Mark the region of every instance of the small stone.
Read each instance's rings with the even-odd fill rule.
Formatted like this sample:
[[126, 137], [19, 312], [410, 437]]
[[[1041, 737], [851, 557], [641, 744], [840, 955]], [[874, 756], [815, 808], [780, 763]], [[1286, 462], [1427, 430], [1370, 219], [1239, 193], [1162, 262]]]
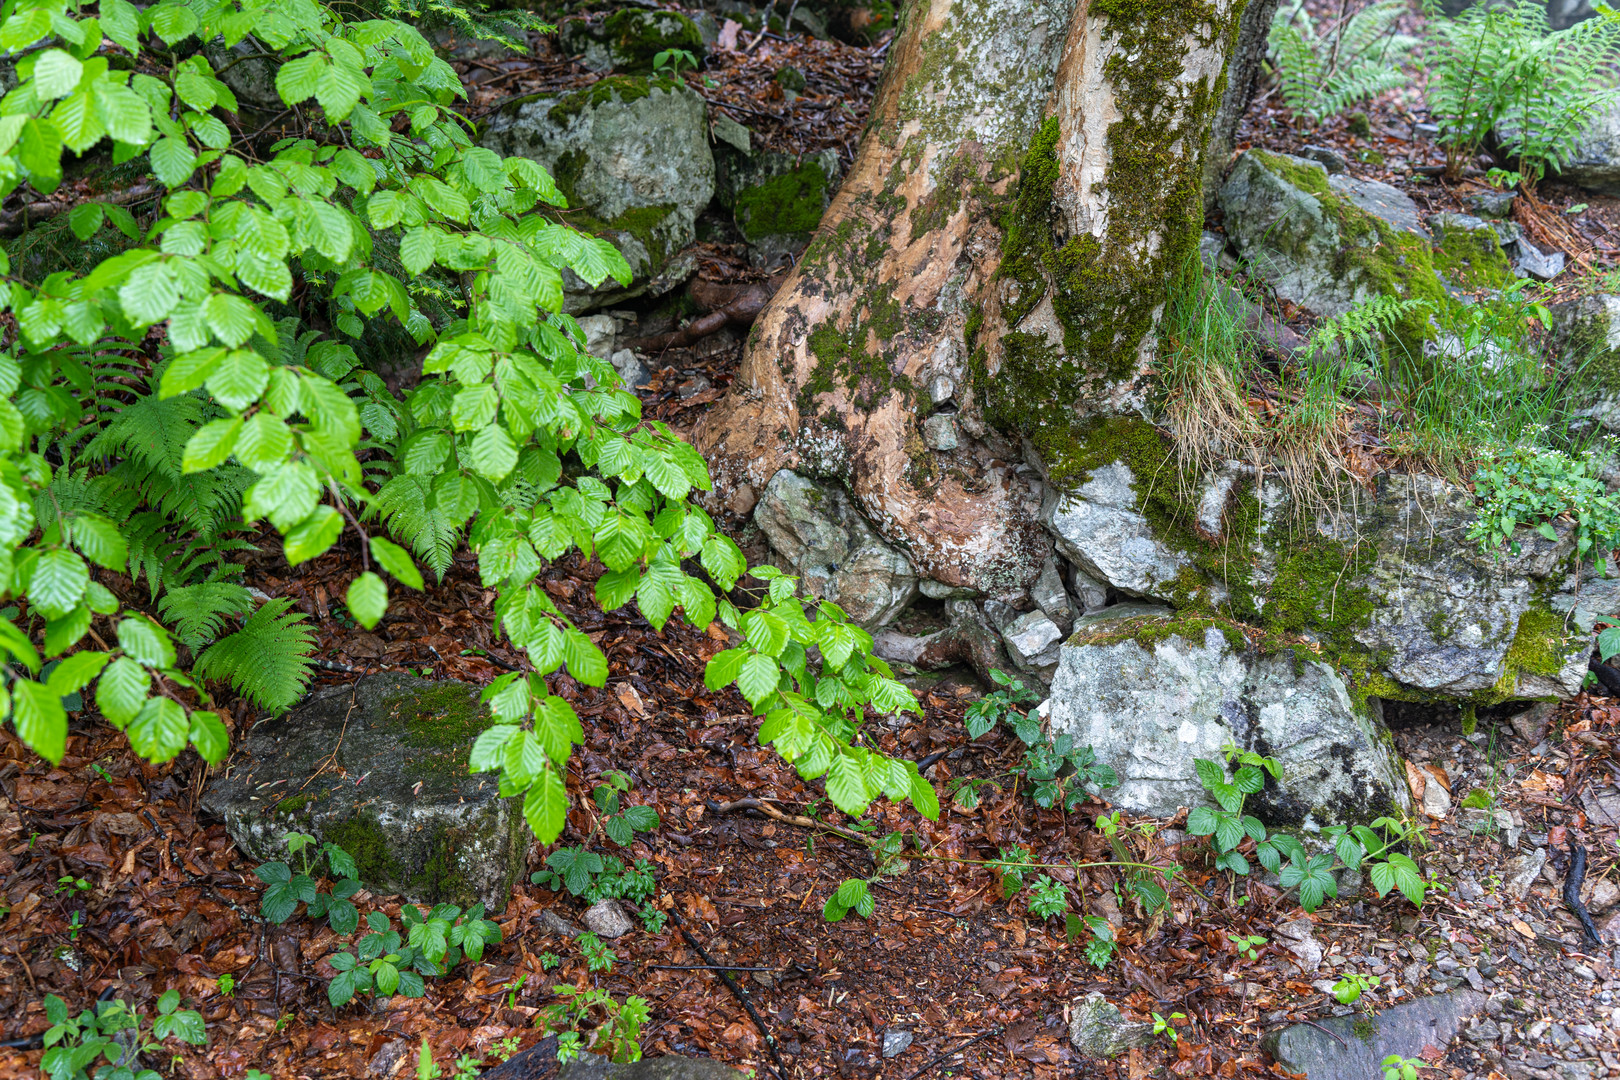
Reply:
[[1524, 899], [1548, 859], [1546, 848], [1538, 848], [1532, 853], [1515, 857], [1506, 861], [1503, 866], [1503, 888], [1513, 897], [1520, 900]]
[[931, 579], [924, 579], [920, 581], [919, 588], [923, 595], [932, 599], [943, 600], [971, 600], [979, 597], [980, 593], [975, 589], [951, 585]]
[[614, 899], [603, 899], [594, 904], [583, 914], [582, 919], [588, 929], [600, 938], [613, 939], [620, 937], [634, 929], [633, 923], [620, 905]]
[[890, 1028], [884, 1031], [881, 1054], [885, 1059], [894, 1058], [906, 1050], [912, 1044], [913, 1036], [909, 1030]]
[[1455, 886], [1458, 897], [1464, 901], [1471, 902], [1479, 900], [1483, 895], [1483, 889], [1473, 878], [1461, 878]]
[[792, 65], [785, 65], [776, 72], [774, 81], [785, 90], [795, 92], [801, 92], [805, 90], [807, 83], [806, 77], [802, 70]]
[[1048, 615], [1065, 635], [1071, 631], [1076, 614], [1072, 608], [1069, 596], [1063, 584], [1056, 558], [1049, 555], [1044, 562], [1041, 573], [1031, 590], [1031, 595], [1040, 609]]
[[1606, 913], [1620, 902], [1620, 889], [1610, 878], [1597, 878], [1590, 886], [1586, 901], [1590, 914], [1597, 915]]
[[547, 908], [541, 912], [538, 919], [544, 932], [567, 938], [576, 938], [583, 932], [552, 910]]
[[956, 449], [959, 444], [959, 436], [955, 415], [948, 413], [937, 413], [928, 417], [922, 425], [924, 441], [932, 450], [944, 452]]
[[1049, 669], [1058, 662], [1058, 651], [1063, 635], [1056, 623], [1043, 611], [1038, 610], [1021, 615], [1008, 624], [1002, 632], [1011, 660], [1023, 670], [1034, 673]]
[[651, 380], [650, 375], [642, 361], [630, 349], [620, 349], [612, 354], [610, 362], [628, 387], [637, 388], [647, 386]]
[[1131, 1049], [1148, 1046], [1154, 1041], [1153, 1023], [1127, 1022], [1118, 1008], [1110, 1003], [1098, 992], [1093, 992], [1074, 1007], [1070, 1024], [1070, 1037], [1072, 1045], [1083, 1057], [1111, 1059]]
[[928, 384], [928, 392], [934, 405], [941, 405], [953, 399], [956, 391], [956, 383], [950, 376], [941, 374], [933, 377]]
[[1076, 567], [1070, 566], [1070, 583], [1074, 594], [1079, 603], [1079, 609], [1085, 614], [1091, 614], [1105, 608], [1108, 603], [1107, 589], [1103, 584]]
[[1445, 787], [1433, 779], [1425, 785], [1422, 801], [1425, 814], [1436, 820], [1443, 820], [1449, 815], [1451, 808], [1451, 798]]
[[1492, 191], [1478, 191], [1467, 194], [1462, 201], [1475, 213], [1482, 217], [1504, 219], [1511, 215], [1515, 197], [1514, 192]]
[[744, 154], [751, 154], [751, 130], [741, 123], [717, 111], [712, 114], [710, 125], [711, 133], [715, 141], [730, 145]]
[[612, 317], [600, 314], [579, 317], [576, 321], [586, 337], [586, 352], [603, 360], [609, 360], [615, 351], [617, 324]]
[[1562, 251], [1544, 252], [1522, 237], [1517, 241], [1518, 256], [1515, 260], [1515, 270], [1522, 276], [1528, 276], [1541, 281], [1548, 281], [1562, 273], [1565, 265], [1565, 255]]
[[983, 612], [986, 618], [995, 629], [1002, 631], [1019, 616], [1019, 612], [1009, 604], [999, 600], [992, 599], [984, 601]]
[[1311, 145], [1303, 148], [1299, 156], [1321, 163], [1330, 175], [1346, 173], [1348, 169], [1348, 163], [1342, 155], [1328, 147]]
[[731, 513], [741, 517], [751, 514], [757, 504], [757, 495], [751, 484], [743, 483], [732, 492], [725, 504], [727, 510]]
[[1472, 1027], [1466, 1031], [1464, 1036], [1466, 1040], [1477, 1045], [1488, 1045], [1499, 1041], [1501, 1037], [1501, 1027], [1493, 1020], [1488, 1018], [1479, 1021]]
[[1278, 941], [1300, 961], [1301, 968], [1306, 972], [1314, 971], [1320, 966], [1323, 956], [1322, 946], [1313, 937], [1314, 924], [1308, 919], [1298, 919], [1277, 924], [1275, 928]]
[[687, 400], [711, 388], [713, 383], [705, 376], [699, 375], [681, 383], [677, 388], [677, 397], [682, 400]]

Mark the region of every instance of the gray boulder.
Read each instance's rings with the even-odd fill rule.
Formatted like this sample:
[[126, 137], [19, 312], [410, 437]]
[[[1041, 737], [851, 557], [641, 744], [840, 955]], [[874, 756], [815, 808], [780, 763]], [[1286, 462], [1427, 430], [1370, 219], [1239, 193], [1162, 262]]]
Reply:
[[732, 212], [736, 227], [750, 246], [750, 259], [756, 265], [771, 269], [788, 262], [807, 246], [839, 183], [841, 168], [837, 153], [830, 149], [802, 156], [768, 151], [754, 145], [746, 127], [731, 121], [725, 126], [715, 122], [716, 196], [721, 205]]
[[838, 603], [854, 622], [869, 628], [890, 623], [918, 596], [918, 577], [906, 556], [881, 540], [857, 511], [845, 491], [834, 485], [810, 480], [783, 469], [771, 478], [755, 509], [753, 517], [788, 570], [801, 576], [807, 589], [817, 597]]
[[223, 819], [231, 836], [248, 859], [286, 859], [286, 833], [297, 830], [340, 845], [355, 858], [363, 884], [375, 892], [399, 894], [414, 902], [482, 903], [495, 916], [505, 908], [513, 883], [522, 870], [531, 835], [516, 799], [499, 797], [495, 773], [468, 774], [467, 765], [472, 742], [491, 722], [474, 686], [452, 681], [434, 682], [392, 672], [363, 678], [352, 685], [324, 688], [286, 715], [259, 723], [237, 743], [229, 771], [217, 773], [202, 797], [204, 808]]
[[1237, 160], [1219, 194], [1227, 232], [1251, 274], [1273, 287], [1278, 295], [1322, 316], [1336, 316], [1379, 294], [1443, 300], [1447, 285], [1471, 288], [1499, 287], [1512, 279], [1512, 270], [1497, 244], [1468, 230], [1446, 231], [1432, 238], [1422, 226], [1415, 203], [1399, 190], [1379, 182], [1329, 174], [1319, 162], [1251, 149]]
[[1485, 1009], [1484, 995], [1470, 990], [1458, 990], [1393, 1006], [1370, 1016], [1353, 1015], [1325, 1018], [1306, 1024], [1295, 1024], [1266, 1034], [1261, 1045], [1287, 1072], [1306, 1075], [1307, 1080], [1365, 1080], [1382, 1075], [1382, 1061], [1391, 1054], [1416, 1059], [1430, 1046], [1445, 1050], [1461, 1031], [1465, 1022]]
[[1490, 691], [1505, 697], [1569, 697], [1579, 691], [1591, 638], [1565, 629], [1563, 618], [1537, 594], [1556, 593], [1570, 565], [1573, 543], [1568, 526], [1559, 528], [1557, 541], [1528, 529], [1518, 531], [1519, 553], [1484, 553], [1467, 535], [1477, 516], [1473, 497], [1467, 490], [1437, 478], [1416, 474], [1383, 474], [1372, 495], [1316, 520], [1316, 535], [1347, 547], [1341, 586], [1343, 602], [1364, 607], [1351, 634], [1380, 661], [1383, 672], [1408, 688], [1451, 697]]
[[1088, 576], [1127, 594], [1168, 599], [1177, 577], [1191, 561], [1156, 537], [1151, 525], [1138, 508], [1136, 477], [1122, 460], [1092, 471], [1090, 478], [1071, 493], [1062, 493], [1048, 486], [1041, 510], [1041, 521], [1053, 535], [1058, 550]]
[[536, 95], [508, 101], [491, 117], [480, 135], [480, 144], [504, 155], [529, 157], [548, 169], [571, 207], [583, 211], [569, 215], [569, 222], [613, 241], [625, 255], [634, 278], [626, 290], [610, 279], [593, 291], [570, 273], [565, 274], [565, 311], [575, 313], [643, 294], [658, 295], [679, 284], [690, 271], [677, 256], [695, 237], [695, 221], [714, 194], [714, 162], [707, 140], [706, 103], [695, 91], [675, 80], [611, 76], [561, 97]]
[[1256, 815], [1276, 826], [1314, 826], [1367, 821], [1396, 809], [1409, 810], [1409, 796], [1386, 732], [1369, 710], [1358, 708], [1338, 673], [1309, 654], [1286, 650], [1265, 656], [1249, 645], [1236, 625], [1131, 605], [1084, 617], [1061, 650], [1050, 693], [1049, 725], [1053, 735], [1068, 734], [1116, 771], [1122, 784], [1107, 793], [1113, 805], [1150, 816], [1172, 816], [1182, 807], [1214, 804], [1196, 776], [1194, 758], [1221, 760], [1227, 743], [1277, 759], [1283, 774], [1249, 803]]
[[557, 41], [563, 52], [576, 57], [592, 71], [643, 75], [653, 73], [655, 56], [667, 49], [683, 49], [700, 61], [706, 52], [703, 33], [693, 19], [680, 12], [625, 8], [614, 12], [602, 20], [572, 19], [562, 22], [558, 29]]
[[1559, 174], [1565, 180], [1602, 194], [1620, 195], [1620, 100], [1591, 117], [1578, 140], [1571, 160]]
[[1577, 378], [1588, 399], [1583, 412], [1611, 431], [1620, 430], [1620, 295], [1596, 294], [1556, 308], [1560, 362], [1563, 369]]

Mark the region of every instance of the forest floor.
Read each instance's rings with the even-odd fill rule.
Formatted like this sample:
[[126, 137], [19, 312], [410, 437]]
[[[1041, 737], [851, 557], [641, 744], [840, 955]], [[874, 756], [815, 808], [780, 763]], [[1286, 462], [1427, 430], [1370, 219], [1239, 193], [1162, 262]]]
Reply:
[[[160, 993], [173, 987], [208, 1020], [208, 1046], [165, 1045], [173, 1075], [197, 1078], [410, 1076], [423, 1037], [444, 1063], [463, 1053], [489, 1058], [501, 1039], [540, 1040], [534, 1020], [562, 982], [649, 999], [645, 1053], [708, 1054], [763, 1077], [808, 1078], [1275, 1076], [1258, 1040], [1276, 1025], [1348, 1011], [1327, 990], [1347, 971], [1381, 978], [1357, 1007], [1386, 1005], [1459, 985], [1492, 994], [1491, 1023], [1428, 1055], [1430, 1078], [1620, 1077], [1620, 954], [1589, 947], [1559, 896], [1573, 839], [1589, 848], [1588, 881], [1620, 879], [1620, 705], [1584, 696], [1557, 708], [1546, 736], [1528, 720], [1486, 721], [1467, 739], [1454, 716], [1410, 716], [1395, 732], [1415, 787], [1445, 786], [1451, 810], [1428, 821], [1424, 865], [1438, 883], [1422, 906], [1362, 891], [1307, 916], [1274, 887], [1209, 871], [1199, 842], [1181, 843], [1180, 821], [1130, 820], [1132, 849], [1144, 861], [1186, 867], [1168, 913], [1154, 917], [1116, 899], [1111, 870], [1053, 871], [1121, 930], [1119, 956], [1099, 970], [1065, 936], [1060, 919], [1040, 920], [982, 864], [1014, 844], [1051, 863], [1097, 860], [1106, 844], [1092, 823], [1105, 801], [1066, 814], [1038, 809], [1010, 775], [1023, 747], [1003, 728], [968, 744], [961, 715], [980, 690], [969, 677], [918, 680], [924, 713], [881, 725], [883, 749], [915, 759], [947, 750], [929, 774], [943, 793], [955, 778], [994, 780], [975, 809], [949, 805], [936, 824], [884, 806], [851, 823], [755, 739], [756, 723], [737, 693], [704, 691], [701, 666], [725, 642], [673, 623], [660, 634], [631, 613], [600, 613], [590, 595], [599, 567], [565, 560], [547, 569], [547, 590], [608, 654], [612, 674], [602, 690], [554, 680], [584, 719], [587, 742], [568, 779], [574, 808], [564, 839], [655, 864], [658, 905], [675, 913], [714, 963], [737, 964], [754, 1016], [670, 925], [616, 939], [613, 970], [594, 974], [548, 914], [578, 924], [582, 903], [525, 882], [499, 918], [504, 938], [484, 959], [429, 982], [426, 998], [332, 1009], [323, 990], [335, 937], [305, 916], [278, 927], [259, 921], [255, 867], [197, 806], [208, 770], [192, 753], [159, 768], [135, 760], [124, 738], [87, 713], [76, 719], [64, 762], [53, 769], [0, 731], [0, 1078], [37, 1075], [46, 994], [60, 995], [75, 1013], [98, 997], [123, 996], [150, 1014]], [[491, 600], [465, 556], [438, 587], [399, 601], [375, 632], [354, 627], [337, 603], [354, 571], [354, 553], [341, 546], [293, 573], [270, 555], [250, 561], [247, 584], [294, 600], [319, 632], [323, 684], [396, 669], [485, 684], [520, 659], [492, 637]], [[853, 152], [886, 44], [866, 48], [771, 35], [746, 54], [719, 50], [701, 89], [778, 150]], [[1371, 107], [1369, 135], [1353, 136], [1343, 119], [1303, 135], [1264, 98], [1245, 121], [1244, 141], [1283, 151], [1328, 144], [1356, 163], [1352, 172], [1398, 184], [1428, 209], [1461, 208], [1462, 190], [1415, 171], [1441, 160], [1393, 96]], [[645, 411], [684, 429], [727, 388], [740, 355], [741, 337], [725, 330], [692, 348], [649, 357]], [[1592, 288], [1620, 253], [1620, 204], [1547, 186], [1525, 221], [1590, 257], [1557, 284], [1563, 293]], [[1110, 1063], [1078, 1061], [1066, 1038], [1069, 1008], [1096, 990], [1137, 1018], [1170, 1017], [1178, 1033]], [[874, 873], [867, 840], [893, 830], [913, 831], [931, 856], [882, 881], [873, 916], [826, 923], [820, 907], [842, 880]], [[514, 93], [575, 86], [593, 77], [541, 47], [532, 59], [462, 59], [478, 110]], [[607, 843], [588, 808], [590, 788], [610, 768], [631, 774], [631, 801], [655, 806], [665, 824], [626, 852]], [[712, 281], [758, 279], [740, 248], [711, 243], [701, 266]], [[789, 61], [806, 71], [807, 92], [788, 102], [772, 80]], [[811, 827], [728, 805], [746, 798]], [[1492, 808], [1464, 811], [1460, 802], [1479, 787]], [[238, 733], [254, 718], [224, 696]], [[1612, 942], [1620, 915], [1598, 915]], [[397, 914], [391, 899], [362, 901]]]

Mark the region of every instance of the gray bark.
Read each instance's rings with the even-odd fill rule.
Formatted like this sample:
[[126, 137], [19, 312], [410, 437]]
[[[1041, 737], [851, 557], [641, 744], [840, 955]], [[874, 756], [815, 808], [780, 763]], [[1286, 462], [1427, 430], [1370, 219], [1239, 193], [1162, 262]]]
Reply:
[[1204, 202], [1206, 215], [1214, 209], [1216, 196], [1235, 146], [1239, 126], [1258, 88], [1270, 25], [1280, 0], [1248, 0], [1241, 17], [1238, 38], [1228, 61], [1226, 86], [1222, 101], [1213, 120], [1204, 160]]

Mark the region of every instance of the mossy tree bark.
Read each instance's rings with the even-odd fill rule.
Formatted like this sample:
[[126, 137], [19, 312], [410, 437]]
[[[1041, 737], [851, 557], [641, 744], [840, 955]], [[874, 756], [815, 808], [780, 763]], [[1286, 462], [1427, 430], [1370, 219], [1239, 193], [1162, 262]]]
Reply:
[[903, 16], [856, 161], [800, 264], [757, 323], [730, 394], [700, 425], [696, 437], [717, 478], [717, 502], [743, 513], [779, 468], [844, 482], [879, 532], [905, 549], [923, 577], [997, 596], [1023, 592], [1052, 548], [1037, 522], [1041, 488], [1026, 460], [1051, 464], [1084, 418], [1141, 408], [1157, 322], [1172, 275], [1197, 253], [1204, 148], [1243, 0], [912, 0]]

